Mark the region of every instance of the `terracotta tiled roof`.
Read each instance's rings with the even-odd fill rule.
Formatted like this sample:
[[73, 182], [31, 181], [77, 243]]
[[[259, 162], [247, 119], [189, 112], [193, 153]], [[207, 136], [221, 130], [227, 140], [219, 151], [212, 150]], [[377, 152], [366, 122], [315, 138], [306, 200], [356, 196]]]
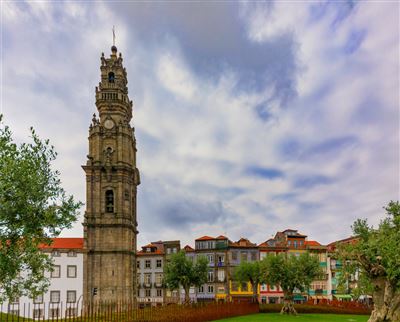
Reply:
[[248, 239], [244, 238], [242, 238], [236, 242], [232, 242], [228, 245], [231, 247], [236, 247], [251, 248], [256, 247], [258, 246], [254, 243], [251, 243]]
[[[136, 255], [143, 256], [156, 255], [160, 255], [164, 254], [164, 250], [163, 245], [158, 243], [159, 242], [153, 242], [155, 243], [150, 243], [144, 246], [142, 246], [142, 250], [138, 251]], [[149, 252], [148, 253], [147, 248], [151, 248], [153, 250]]]
[[296, 232], [299, 230], [291, 229], [284, 229], [286, 230], [282, 231], [284, 233], [289, 231]]
[[183, 248], [185, 252], [194, 252], [195, 251], [191, 246], [187, 245]]
[[224, 240], [229, 239], [225, 236], [221, 235], [216, 238], [218, 240]]
[[144, 246], [141, 247], [143, 248], [158, 248], [158, 246], [154, 244], [150, 243], [151, 244], [148, 244]]
[[163, 252], [162, 251], [157, 249], [156, 251], [150, 252], [141, 251], [137, 252], [137, 256], [149, 256], [158, 255], [162, 255], [165, 253]]
[[196, 241], [207, 240], [215, 240], [215, 238], [213, 237], [208, 236], [205, 236], [201, 237], [197, 239], [196, 240]]
[[52, 243], [49, 245], [42, 244], [38, 247], [41, 249], [83, 249], [84, 238], [52, 238]]
[[321, 246], [321, 244], [319, 242], [315, 241], [305, 241], [305, 245], [310, 246]]
[[358, 240], [358, 238], [354, 236], [353, 236], [340, 240], [329, 243], [327, 246], [329, 250], [335, 250], [338, 243], [339, 244], [345, 244], [356, 243]]

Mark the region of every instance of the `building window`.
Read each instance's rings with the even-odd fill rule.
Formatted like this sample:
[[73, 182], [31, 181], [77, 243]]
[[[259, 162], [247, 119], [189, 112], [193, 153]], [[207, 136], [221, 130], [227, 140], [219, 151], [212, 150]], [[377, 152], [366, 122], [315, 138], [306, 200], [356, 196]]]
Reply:
[[155, 276], [155, 282], [157, 286], [161, 286], [163, 281], [163, 273], [156, 273]]
[[36, 319], [40, 319], [44, 317], [44, 310], [41, 308], [35, 308], [33, 311], [33, 318]]
[[238, 290], [238, 282], [231, 282], [231, 289], [233, 292], [237, 292]]
[[297, 248], [298, 244], [297, 246], [297, 241], [295, 241], [297, 240], [293, 241], [293, 244], [294, 248]]
[[75, 303], [76, 301], [76, 291], [72, 291], [68, 290], [67, 293], [67, 303]]
[[210, 264], [214, 263], [214, 255], [212, 254], [208, 254], [207, 257], [208, 261]]
[[66, 310], [66, 317], [73, 317], [77, 316], [77, 308], [73, 307], [67, 307]]
[[247, 252], [241, 252], [241, 262], [247, 262]]
[[77, 276], [77, 266], [75, 265], [68, 265], [67, 268], [67, 277], [70, 278], [76, 278]]
[[140, 269], [140, 261], [137, 261], [137, 268]]
[[257, 253], [256, 252], [252, 252], [251, 255], [251, 259], [252, 261], [256, 261], [257, 259]]
[[145, 260], [145, 267], [146, 269], [150, 269], [151, 267], [151, 260]]
[[218, 272], [218, 281], [223, 282], [225, 278], [225, 271], [223, 269], [219, 269]]
[[115, 78], [115, 74], [112, 72], [111, 71], [108, 75], [108, 82], [110, 83], [114, 83]]
[[231, 257], [232, 255], [232, 260], [236, 261], [238, 257], [237, 254], [237, 253], [235, 250], [233, 253], [232, 251]]
[[113, 213], [114, 211], [114, 194], [112, 190], [107, 190], [105, 194], [106, 204], [106, 212], [109, 213]]
[[198, 293], [204, 293], [204, 286], [203, 285], [198, 288]]
[[51, 278], [60, 278], [60, 272], [61, 268], [60, 265], [54, 265], [53, 267], [53, 271], [51, 273]]
[[172, 253], [177, 253], [177, 248], [175, 246], [172, 250]]
[[36, 304], [42, 304], [43, 302], [43, 294], [42, 294], [40, 295], [39, 295], [35, 298], [33, 299], [33, 303]]
[[218, 255], [217, 259], [218, 261], [218, 266], [222, 266], [224, 263], [224, 255]]
[[214, 280], [214, 271], [208, 271], [208, 282], [213, 282]]
[[76, 251], [71, 250], [71, 252], [70, 250], [67, 254], [68, 257], [76, 257], [77, 255]]
[[50, 302], [53, 303], [59, 303], [60, 301], [60, 291], [51, 291], [50, 294]]
[[151, 273], [146, 273], [148, 274], [144, 274], [144, 284], [146, 285], [150, 285], [151, 283]]
[[58, 250], [54, 250], [53, 252], [52, 250], [52, 257], [60, 257], [60, 252]]
[[146, 289], [145, 292], [145, 296], [147, 297], [151, 297], [151, 289]]
[[52, 318], [58, 318], [59, 314], [59, 309], [58, 307], [56, 308], [51, 308], [49, 313], [50, 317], [50, 318], [54, 319]]
[[162, 260], [160, 259], [159, 258], [156, 262], [156, 266], [157, 268], [161, 268], [162, 266]]
[[158, 289], [156, 290], [157, 296], [158, 297], [162, 297], [162, 289]]
[[214, 293], [214, 286], [212, 285], [208, 285], [208, 293]]

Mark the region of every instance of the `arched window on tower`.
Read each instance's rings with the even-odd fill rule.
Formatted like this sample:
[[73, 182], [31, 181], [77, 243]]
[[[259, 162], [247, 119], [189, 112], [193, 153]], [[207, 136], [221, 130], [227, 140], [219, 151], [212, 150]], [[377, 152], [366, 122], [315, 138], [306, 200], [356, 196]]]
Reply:
[[107, 190], [105, 194], [105, 198], [106, 212], [109, 213], [113, 213], [114, 211], [114, 195], [112, 190]]
[[115, 77], [114, 73], [112, 72], [111, 71], [108, 75], [108, 79], [109, 83], [114, 83]]

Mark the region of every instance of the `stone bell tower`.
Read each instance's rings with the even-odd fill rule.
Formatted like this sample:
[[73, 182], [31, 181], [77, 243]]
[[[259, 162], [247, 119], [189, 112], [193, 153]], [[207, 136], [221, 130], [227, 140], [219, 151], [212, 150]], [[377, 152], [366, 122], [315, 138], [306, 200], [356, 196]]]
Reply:
[[86, 210], [84, 218], [84, 251], [83, 295], [86, 302], [96, 301], [130, 301], [134, 299], [136, 294], [136, 239], [137, 233], [136, 209], [137, 187], [140, 183], [139, 171], [136, 166], [136, 142], [134, 134], [134, 129], [130, 124], [132, 117], [132, 103], [129, 99], [128, 94], [126, 69], [122, 65], [123, 60], [120, 52], [117, 56], [117, 48], [112, 45], [110, 58], [105, 58], [103, 53], [101, 59], [101, 80], [96, 90], [96, 105], [99, 115], [98, 119], [94, 113], [89, 130], [89, 152], [86, 165], [82, 166], [86, 174]]

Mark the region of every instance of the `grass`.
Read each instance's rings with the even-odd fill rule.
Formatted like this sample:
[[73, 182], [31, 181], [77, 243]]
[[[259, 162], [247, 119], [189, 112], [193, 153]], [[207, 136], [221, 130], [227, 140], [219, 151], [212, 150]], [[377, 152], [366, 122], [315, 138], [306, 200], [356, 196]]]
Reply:
[[296, 316], [291, 316], [281, 315], [278, 313], [258, 313], [260, 314], [255, 314], [232, 318], [218, 320], [218, 322], [255, 322], [259, 321], [266, 322], [367, 322], [370, 315], [355, 315], [333, 314], [300, 314]]

